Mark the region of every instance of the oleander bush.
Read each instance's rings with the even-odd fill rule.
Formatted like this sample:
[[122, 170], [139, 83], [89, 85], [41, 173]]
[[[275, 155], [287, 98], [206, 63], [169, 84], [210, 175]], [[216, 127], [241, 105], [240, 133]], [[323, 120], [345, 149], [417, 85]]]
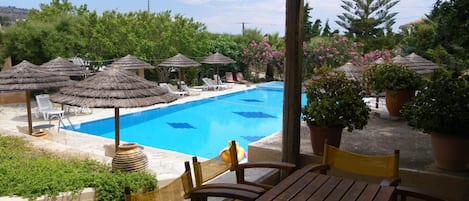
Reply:
[[156, 188], [156, 176], [149, 173], [141, 172], [134, 172], [130, 173], [122, 172], [112, 172], [110, 167], [93, 160], [87, 160], [72, 158], [61, 158], [56, 155], [32, 148], [21, 138], [0, 135], [0, 196], [20, 196], [32, 200], [43, 195], [51, 196], [55, 196], [62, 192], [69, 192], [76, 193], [85, 188], [90, 187], [96, 190], [97, 200], [123, 200], [123, 190], [125, 186], [129, 186], [133, 189], [148, 190], [152, 190]]

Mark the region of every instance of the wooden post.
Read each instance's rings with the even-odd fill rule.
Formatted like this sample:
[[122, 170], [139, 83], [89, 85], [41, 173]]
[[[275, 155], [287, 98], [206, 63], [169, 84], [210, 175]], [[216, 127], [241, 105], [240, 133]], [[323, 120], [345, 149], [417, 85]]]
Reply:
[[26, 101], [27, 111], [28, 127], [28, 134], [31, 135], [32, 135], [33, 131], [32, 123], [31, 108], [30, 91], [30, 90], [26, 89], [28, 90], [25, 90]]
[[304, 0], [286, 0], [286, 15], [285, 66], [285, 86], [284, 93], [283, 116], [282, 152], [282, 161], [297, 164], [299, 164], [300, 142], [300, 125], [301, 103], [302, 64], [303, 54], [303, 24]]
[[120, 116], [119, 112], [119, 108], [117, 106], [115, 109], [114, 107], [115, 113], [115, 153], [117, 153], [120, 142], [120, 126], [119, 117], [120, 119], [119, 114]]

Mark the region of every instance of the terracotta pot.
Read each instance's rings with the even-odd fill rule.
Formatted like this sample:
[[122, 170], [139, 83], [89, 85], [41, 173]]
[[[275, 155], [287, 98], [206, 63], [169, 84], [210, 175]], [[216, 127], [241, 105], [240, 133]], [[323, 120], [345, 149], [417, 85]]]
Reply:
[[389, 114], [392, 116], [400, 116], [400, 110], [403, 106], [403, 105], [411, 100], [415, 95], [415, 90], [386, 90], [386, 94], [385, 98], [386, 102], [386, 106]]
[[323, 155], [324, 147], [325, 140], [327, 139], [327, 144], [337, 147], [341, 146], [340, 145], [341, 137], [343, 128], [339, 127], [331, 127], [333, 128], [325, 127], [321, 127], [313, 125], [309, 123], [308, 122], [308, 126], [310, 129], [310, 134], [313, 153], [317, 155]]
[[112, 160], [112, 169], [114, 170], [127, 171], [141, 171], [146, 169], [148, 162], [147, 156], [143, 153], [142, 149], [135, 143], [126, 143], [128, 144], [123, 144], [119, 145], [117, 153], [115, 155]]
[[454, 171], [462, 171], [469, 170], [469, 138], [467, 137], [455, 136], [442, 134], [433, 133], [431, 136], [432, 149], [435, 162], [437, 167], [442, 169]]

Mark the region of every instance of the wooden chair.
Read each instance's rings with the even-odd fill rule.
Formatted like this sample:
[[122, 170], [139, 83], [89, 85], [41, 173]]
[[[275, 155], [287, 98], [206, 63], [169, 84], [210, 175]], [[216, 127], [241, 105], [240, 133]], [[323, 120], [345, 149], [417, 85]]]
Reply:
[[332, 168], [355, 174], [382, 178], [381, 185], [386, 186], [397, 186], [401, 180], [398, 176], [399, 166], [399, 150], [395, 150], [393, 155], [367, 155], [355, 153], [343, 150], [325, 143], [322, 164], [314, 166], [314, 171], [320, 171], [320, 173], [325, 174]]
[[177, 178], [171, 181], [167, 184], [159, 188], [149, 192], [139, 193], [131, 193], [131, 189], [129, 187], [125, 187], [124, 194], [125, 201], [182, 201], [190, 197], [193, 200], [204, 200], [208, 197], [218, 197], [231, 198], [245, 200], [253, 200], [260, 196], [264, 191], [264, 189], [260, 188], [255, 189], [251, 186], [240, 184], [221, 184], [217, 185], [213, 184], [203, 185], [194, 189], [193, 185], [190, 165], [187, 160], [185, 163], [185, 171]]
[[[245, 178], [245, 170], [252, 168], [264, 168], [275, 169], [286, 172], [286, 174], [282, 174], [282, 176], [286, 176], [292, 172], [296, 166], [294, 164], [282, 162], [273, 161], [263, 162], [255, 162], [239, 163], [237, 155], [238, 155], [236, 147], [237, 147], [235, 140], [231, 141], [229, 149], [230, 153], [230, 163], [227, 163], [217, 157], [207, 161], [199, 162], [196, 157], [193, 157], [193, 162], [196, 185], [197, 187], [214, 178], [228, 171], [228, 170], [236, 172], [236, 180], [238, 184], [246, 184], [255, 187], [260, 187], [264, 189], [269, 189], [273, 186], [271, 185], [254, 182], [248, 181]], [[278, 179], [280, 180], [284, 178], [282, 177]]]
[[433, 194], [435, 193], [425, 191], [412, 187], [401, 186], [397, 186], [396, 189], [396, 199], [394, 200], [406, 201], [407, 197], [412, 198], [412, 200], [418, 199], [416, 200], [435, 201], [446, 201], [446, 199], [444, 199], [439, 195]]

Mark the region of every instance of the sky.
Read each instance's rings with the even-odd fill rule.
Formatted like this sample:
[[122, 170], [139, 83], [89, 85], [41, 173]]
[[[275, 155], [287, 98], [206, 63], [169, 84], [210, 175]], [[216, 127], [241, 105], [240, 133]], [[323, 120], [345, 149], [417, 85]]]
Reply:
[[[261, 30], [262, 34], [269, 34], [277, 32], [283, 37], [285, 30], [285, 5], [286, 0], [68, 0], [75, 6], [87, 4], [89, 10], [96, 10], [99, 14], [106, 10], [115, 10], [119, 12], [144, 11], [148, 9], [148, 2], [150, 12], [159, 12], [171, 10], [172, 14], [181, 14], [194, 20], [206, 24], [208, 32], [217, 33], [241, 34], [243, 22], [245, 28]], [[413, 21], [420, 19], [430, 12], [436, 0], [402, 0], [390, 11], [399, 13], [395, 17], [396, 23], [393, 27], [394, 32], [398, 32], [398, 26]], [[342, 31], [341, 27], [335, 23], [337, 16], [344, 12], [341, 0], [305, 0], [313, 8], [311, 15], [313, 23], [317, 19], [321, 19], [323, 27], [327, 19], [332, 30], [338, 29]], [[13, 6], [19, 8], [25, 8], [29, 9], [34, 8], [38, 9], [40, 4], [49, 4], [50, 0], [1, 0], [0, 6]]]

